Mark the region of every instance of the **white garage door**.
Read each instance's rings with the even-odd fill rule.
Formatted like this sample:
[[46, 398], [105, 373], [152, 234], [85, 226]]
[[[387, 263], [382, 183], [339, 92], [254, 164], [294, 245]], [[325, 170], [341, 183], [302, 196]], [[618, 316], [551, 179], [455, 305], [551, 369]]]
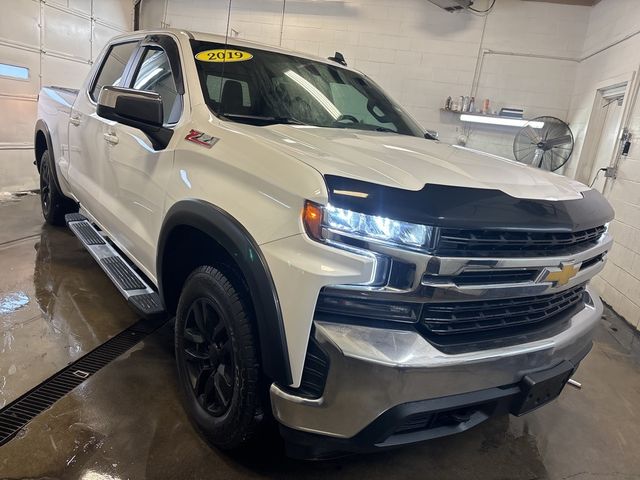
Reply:
[[0, 113], [0, 192], [37, 188], [37, 177], [32, 162], [33, 132], [36, 116], [37, 95], [42, 85], [54, 85], [79, 88], [94, 60], [107, 40], [113, 36], [132, 29], [133, 19], [133, 0], [21, 0], [5, 4], [0, 17]]

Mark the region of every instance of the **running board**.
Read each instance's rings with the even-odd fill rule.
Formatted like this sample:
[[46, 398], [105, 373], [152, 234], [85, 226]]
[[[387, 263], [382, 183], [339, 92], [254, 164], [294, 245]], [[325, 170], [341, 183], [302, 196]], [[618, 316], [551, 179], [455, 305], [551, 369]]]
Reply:
[[69, 228], [77, 237], [112, 281], [134, 310], [144, 318], [157, 318], [165, 315], [158, 293], [150, 287], [147, 283], [130, 265], [123, 257], [94, 227], [85, 216], [79, 213], [65, 214], [65, 220]]

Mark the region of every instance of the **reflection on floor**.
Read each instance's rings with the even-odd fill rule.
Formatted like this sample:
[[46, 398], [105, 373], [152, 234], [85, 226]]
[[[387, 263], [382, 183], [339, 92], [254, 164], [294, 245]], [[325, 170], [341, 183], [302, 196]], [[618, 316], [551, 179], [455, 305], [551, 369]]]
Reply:
[[[245, 478], [362, 478], [376, 479], [419, 478], [454, 479], [640, 479], [640, 350], [638, 339], [614, 313], [607, 311], [593, 349], [574, 378], [583, 383], [583, 390], [567, 388], [558, 401], [523, 418], [499, 417], [463, 434], [394, 451], [321, 463], [308, 463], [284, 459], [278, 441], [269, 441], [245, 454], [227, 455], [210, 448], [196, 434], [183, 413], [177, 393], [172, 350], [172, 325], [168, 324], [96, 374], [30, 423], [16, 438], [0, 448], [0, 478], [136, 479]], [[42, 227], [36, 197], [25, 197], [8, 205], [0, 202], [0, 225], [7, 225], [0, 242], [0, 405], [11, 401], [74, 359], [138, 320], [79, 243], [64, 229]], [[4, 222], [9, 217], [22, 221]]]

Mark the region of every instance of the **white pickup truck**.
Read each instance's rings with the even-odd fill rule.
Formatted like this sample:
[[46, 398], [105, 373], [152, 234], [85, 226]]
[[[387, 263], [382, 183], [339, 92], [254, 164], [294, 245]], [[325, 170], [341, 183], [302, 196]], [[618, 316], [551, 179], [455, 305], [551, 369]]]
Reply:
[[556, 398], [589, 349], [603, 306], [587, 282], [602, 269], [612, 241], [606, 229], [614, 213], [601, 194], [572, 180], [497, 157], [442, 143], [428, 134], [367, 76], [347, 67], [341, 55], [324, 59], [234, 39], [185, 31], [164, 30], [119, 36], [108, 43], [79, 92], [50, 86], [40, 91], [35, 139], [35, 163], [40, 173], [43, 214], [49, 224], [68, 224], [134, 308], [143, 316], [175, 315], [175, 353], [186, 410], [202, 434], [221, 448], [236, 448], [251, 439], [266, 416], [275, 417], [292, 455], [319, 457], [347, 451], [366, 451], [431, 439], [466, 430], [495, 414], [523, 414]]

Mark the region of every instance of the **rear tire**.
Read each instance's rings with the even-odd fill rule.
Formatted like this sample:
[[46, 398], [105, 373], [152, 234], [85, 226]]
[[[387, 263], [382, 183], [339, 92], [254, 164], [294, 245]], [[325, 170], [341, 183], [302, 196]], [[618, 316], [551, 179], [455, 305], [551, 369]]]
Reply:
[[65, 215], [69, 213], [78, 212], [77, 204], [70, 199], [64, 196], [58, 188], [54, 178], [53, 162], [48, 150], [45, 150], [40, 159], [40, 196], [43, 215], [47, 223], [60, 226], [65, 225]]
[[186, 281], [180, 297], [177, 310], [175, 332], [175, 346], [179, 380], [186, 410], [193, 423], [206, 439], [219, 448], [227, 450], [244, 446], [253, 438], [264, 416], [261, 403], [260, 370], [257, 338], [254, 331], [250, 301], [243, 290], [236, 288], [230, 279], [218, 269], [210, 266], [202, 266], [193, 271]]

